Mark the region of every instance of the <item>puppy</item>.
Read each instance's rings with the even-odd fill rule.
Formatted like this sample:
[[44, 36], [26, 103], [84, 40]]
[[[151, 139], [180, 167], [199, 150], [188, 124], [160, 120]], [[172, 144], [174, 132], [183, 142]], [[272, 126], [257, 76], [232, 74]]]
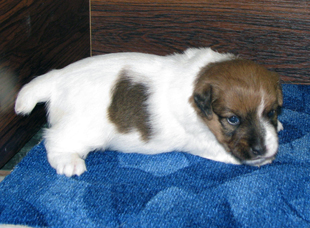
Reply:
[[277, 120], [278, 110], [282, 103], [282, 93], [278, 75], [251, 61], [241, 59], [231, 54], [220, 54], [208, 48], [191, 48], [180, 54], [161, 56], [138, 53], [125, 53], [109, 54], [87, 58], [72, 64], [60, 70], [55, 70], [34, 79], [23, 87], [17, 97], [15, 108], [16, 114], [29, 114], [38, 102], [47, 102], [49, 128], [45, 133], [45, 143], [49, 163], [60, 174], [64, 174], [69, 177], [73, 175], [81, 175], [86, 169], [84, 160], [90, 151], [108, 149], [131, 153], [153, 154], [172, 151], [183, 151], [209, 159], [232, 164], [245, 164], [258, 166], [270, 163], [274, 158], [278, 149], [278, 140], [277, 131], [282, 129], [281, 123]]

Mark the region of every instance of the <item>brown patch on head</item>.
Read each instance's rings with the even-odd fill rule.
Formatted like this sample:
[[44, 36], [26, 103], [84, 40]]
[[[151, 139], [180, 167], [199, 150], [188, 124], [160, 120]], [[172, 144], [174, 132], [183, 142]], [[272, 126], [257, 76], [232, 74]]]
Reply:
[[108, 109], [108, 115], [111, 122], [114, 123], [118, 131], [122, 133], [128, 133], [135, 129], [139, 131], [143, 140], [147, 141], [151, 138], [152, 130], [150, 124], [150, 115], [148, 111], [148, 106], [147, 102], [149, 95], [148, 87], [142, 83], [136, 83], [132, 81], [128, 75], [128, 72], [122, 71], [118, 80], [112, 92], [112, 100], [110, 105]]
[[[265, 68], [249, 60], [235, 59], [228, 61], [213, 63], [208, 65], [202, 69], [195, 83], [194, 93], [190, 99], [190, 102], [198, 114], [206, 124], [226, 150], [231, 153], [240, 160], [252, 160], [259, 156], [263, 156], [266, 151], [264, 144], [264, 130], [261, 123], [262, 118], [277, 128], [277, 114], [278, 108], [283, 103], [281, 86], [278, 74], [269, 71]], [[262, 107], [261, 116], [259, 116], [259, 107]]]

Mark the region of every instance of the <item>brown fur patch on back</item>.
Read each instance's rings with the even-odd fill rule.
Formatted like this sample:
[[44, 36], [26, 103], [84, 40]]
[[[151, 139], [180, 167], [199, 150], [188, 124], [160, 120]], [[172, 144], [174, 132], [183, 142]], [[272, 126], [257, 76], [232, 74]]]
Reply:
[[150, 139], [152, 132], [150, 121], [150, 115], [148, 111], [147, 102], [149, 95], [148, 87], [142, 83], [134, 83], [130, 78], [125, 70], [123, 70], [120, 75], [119, 79], [116, 84], [112, 92], [112, 101], [109, 107], [108, 111], [108, 115], [111, 122], [114, 123], [118, 131], [122, 133], [128, 133], [135, 129], [139, 131], [141, 135], [142, 140], [147, 141]]

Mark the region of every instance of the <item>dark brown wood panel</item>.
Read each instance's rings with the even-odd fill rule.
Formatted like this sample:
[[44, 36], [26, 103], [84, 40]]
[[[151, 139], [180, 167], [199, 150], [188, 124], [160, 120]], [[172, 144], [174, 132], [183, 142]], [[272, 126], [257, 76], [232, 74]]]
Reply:
[[90, 55], [89, 16], [89, 2], [86, 0], [71, 0], [63, 1], [47, 0], [43, 1], [29, 0], [0, 0], [0, 167], [4, 165], [33, 135], [45, 121], [45, 112], [43, 107], [37, 107], [33, 113], [27, 117], [16, 116], [13, 110], [14, 103], [16, 95], [21, 86], [36, 76], [55, 68], [61, 68], [73, 62]]
[[309, 61], [310, 51], [310, 1], [306, 0], [301, 1], [289, 0], [244, 0], [240, 1], [230, 0], [222, 0], [218, 1], [210, 0], [193, 0], [189, 1], [179, 0], [115, 0], [111, 1], [99, 0], [91, 0], [92, 55], [96, 55], [104, 53], [123, 51], [134, 51], [161, 54], [181, 51], [189, 47], [196, 47], [207, 46], [222, 52], [231, 52], [259, 62], [280, 73], [286, 82], [310, 84], [310, 65]]

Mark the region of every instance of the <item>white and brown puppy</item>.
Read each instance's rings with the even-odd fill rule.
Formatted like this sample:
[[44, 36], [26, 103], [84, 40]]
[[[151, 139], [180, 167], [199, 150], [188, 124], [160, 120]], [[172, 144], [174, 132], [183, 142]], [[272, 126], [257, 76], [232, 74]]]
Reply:
[[129, 153], [133, 152], [151, 154], [173, 151], [183, 151], [206, 158], [227, 163], [257, 165], [270, 163], [278, 151], [278, 140], [277, 131], [283, 127], [277, 119], [277, 110], [282, 104], [282, 93], [278, 75], [251, 61], [240, 59], [231, 54], [220, 54], [208, 48], [186, 50], [183, 54], [163, 56], [138, 53], [122, 53], [102, 55], [81, 60], [60, 70], [54, 70], [33, 80], [22, 88], [17, 97], [15, 109], [17, 114], [29, 114], [38, 102], [47, 102], [49, 127], [45, 133], [45, 143], [49, 162], [59, 173], [67, 176], [80, 175], [86, 170], [84, 159], [90, 151], [109, 149]]

